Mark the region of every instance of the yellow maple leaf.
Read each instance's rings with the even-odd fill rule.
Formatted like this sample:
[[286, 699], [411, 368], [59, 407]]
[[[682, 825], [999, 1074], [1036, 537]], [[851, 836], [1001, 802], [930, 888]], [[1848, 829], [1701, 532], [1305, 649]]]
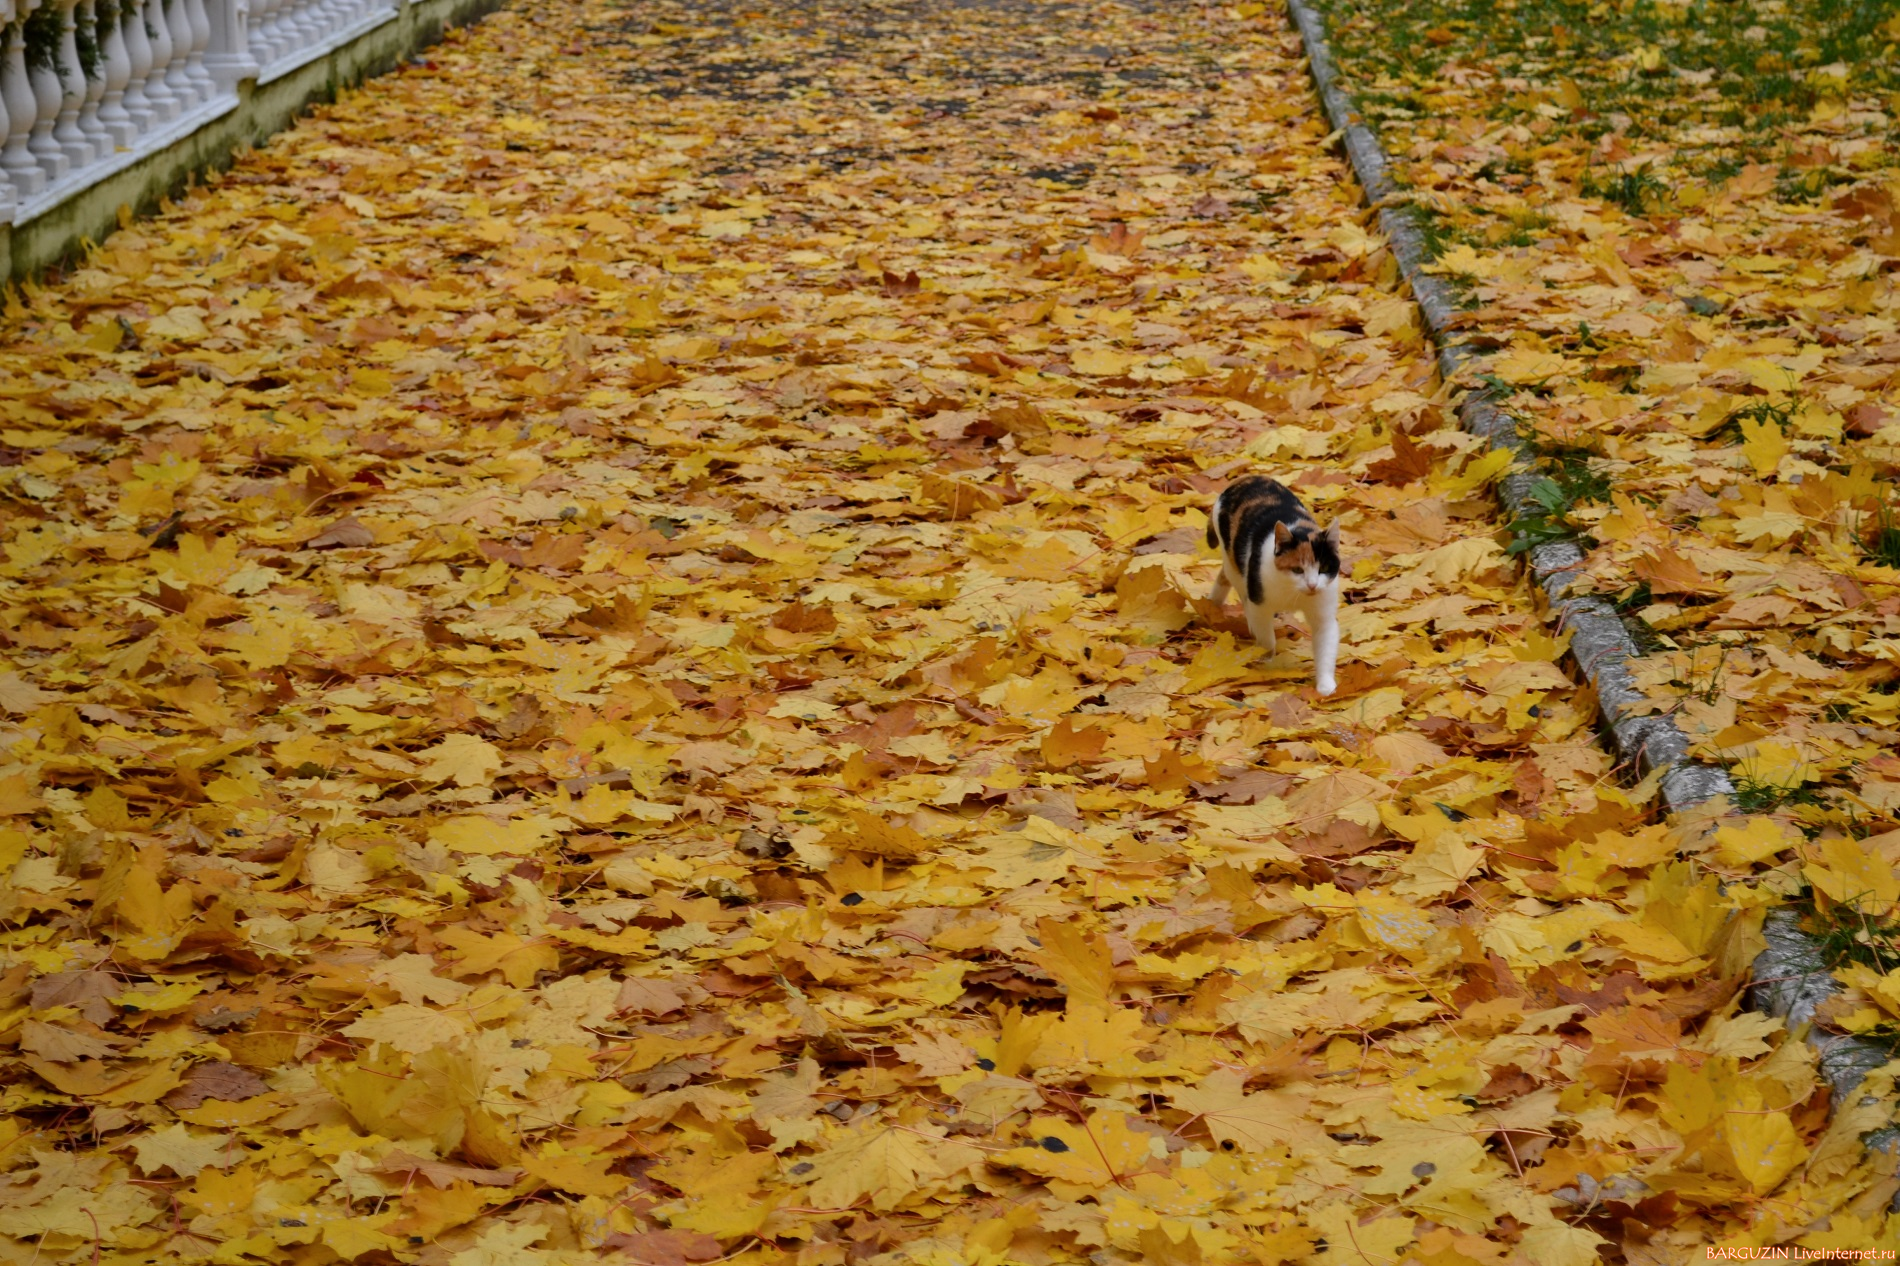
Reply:
[[435, 746], [416, 753], [417, 758], [426, 762], [416, 775], [422, 780], [434, 782], [451, 781], [462, 787], [487, 786], [503, 764], [503, 755], [493, 744], [469, 734], [450, 734]]
[[1725, 823], [1717, 828], [1714, 834], [1714, 851], [1717, 859], [1730, 866], [1752, 866], [1799, 843], [1799, 835], [1791, 831], [1788, 825], [1771, 817], [1757, 816], [1745, 819], [1739, 824]]
[[1037, 1118], [1024, 1128], [1032, 1143], [996, 1154], [992, 1162], [1020, 1169], [1087, 1191], [1098, 1191], [1146, 1168], [1160, 1137], [1132, 1129], [1125, 1113], [1104, 1109], [1093, 1112], [1083, 1124], [1055, 1118]]
[[499, 971], [507, 982], [516, 988], [528, 988], [539, 971], [558, 969], [560, 952], [554, 944], [528, 940], [507, 932], [485, 935], [462, 926], [449, 926], [439, 932], [436, 937], [458, 953], [449, 966], [450, 973], [459, 978]]
[[1169, 1094], [1175, 1107], [1201, 1117], [1215, 1141], [1234, 1144], [1254, 1152], [1286, 1147], [1298, 1155], [1311, 1149], [1327, 1149], [1328, 1141], [1321, 1126], [1306, 1114], [1306, 1104], [1297, 1093], [1271, 1090], [1249, 1093], [1244, 1090], [1245, 1075], [1234, 1069], [1216, 1069], [1195, 1085], [1176, 1087]]
[[1139, 358], [1133, 355], [1119, 352], [1104, 347], [1086, 346], [1076, 349], [1071, 355], [1071, 362], [1078, 373], [1094, 376], [1117, 376], [1125, 374]]
[[1805, 864], [1802, 872], [1815, 889], [1835, 903], [1876, 919], [1886, 917], [1900, 901], [1900, 877], [1882, 858], [1847, 837], [1832, 837], [1818, 841], [1819, 861]]
[[841, 1140], [793, 1170], [793, 1178], [810, 1183], [809, 1201], [822, 1208], [848, 1208], [867, 1198], [874, 1209], [887, 1210], [899, 1207], [945, 1177], [964, 1168], [979, 1154], [974, 1148], [951, 1143], [913, 1127], [902, 1127], [871, 1121], [848, 1130]]
[[1608, 1240], [1586, 1228], [1554, 1221], [1531, 1226], [1523, 1234], [1520, 1243], [1526, 1259], [1537, 1262], [1542, 1266], [1594, 1266], [1600, 1259], [1600, 1250], [1610, 1244]]
[[1436, 930], [1430, 918], [1415, 905], [1398, 897], [1371, 891], [1363, 891], [1356, 896], [1355, 906], [1360, 928], [1369, 939], [1389, 949], [1407, 951], [1421, 948]]
[[1791, 443], [1778, 424], [1771, 419], [1742, 418], [1739, 422], [1739, 428], [1743, 436], [1742, 450], [1757, 476], [1764, 478], [1773, 474], [1791, 448]]
[[1731, 1111], [1724, 1116], [1723, 1132], [1740, 1175], [1760, 1194], [1771, 1190], [1808, 1156], [1808, 1150], [1785, 1112], [1757, 1109], [1750, 1111]]

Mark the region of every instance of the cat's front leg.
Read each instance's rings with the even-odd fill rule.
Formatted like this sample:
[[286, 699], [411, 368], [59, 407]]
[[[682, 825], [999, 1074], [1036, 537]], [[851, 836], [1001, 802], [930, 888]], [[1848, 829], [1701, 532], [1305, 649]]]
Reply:
[[1336, 610], [1329, 604], [1322, 604], [1315, 612], [1311, 624], [1315, 670], [1315, 688], [1320, 697], [1330, 696], [1336, 689], [1336, 664], [1339, 636]]
[[1245, 613], [1249, 629], [1255, 641], [1265, 649], [1270, 656], [1276, 653], [1275, 612], [1272, 608], [1264, 604], [1245, 603]]
[[1217, 606], [1225, 605], [1231, 586], [1224, 567], [1218, 573], [1208, 596], [1208, 601]]

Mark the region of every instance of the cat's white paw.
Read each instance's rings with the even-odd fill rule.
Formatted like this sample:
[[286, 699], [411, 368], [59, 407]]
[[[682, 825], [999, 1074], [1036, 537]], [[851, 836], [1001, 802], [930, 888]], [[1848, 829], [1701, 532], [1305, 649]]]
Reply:
[[1336, 681], [1332, 678], [1316, 679], [1315, 686], [1317, 694], [1322, 697], [1330, 696], [1336, 689]]

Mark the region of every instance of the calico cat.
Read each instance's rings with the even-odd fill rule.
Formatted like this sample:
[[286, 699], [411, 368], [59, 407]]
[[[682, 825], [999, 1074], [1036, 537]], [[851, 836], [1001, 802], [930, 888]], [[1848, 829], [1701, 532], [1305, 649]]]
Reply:
[[1222, 551], [1222, 568], [1209, 596], [1211, 602], [1224, 603], [1231, 586], [1240, 592], [1248, 626], [1256, 641], [1272, 655], [1276, 646], [1274, 620], [1279, 611], [1298, 611], [1304, 614], [1312, 636], [1316, 690], [1321, 697], [1334, 693], [1338, 639], [1337, 613], [1340, 565], [1338, 523], [1321, 530], [1313, 516], [1290, 490], [1271, 478], [1251, 474], [1233, 482], [1217, 498], [1207, 526], [1207, 544]]

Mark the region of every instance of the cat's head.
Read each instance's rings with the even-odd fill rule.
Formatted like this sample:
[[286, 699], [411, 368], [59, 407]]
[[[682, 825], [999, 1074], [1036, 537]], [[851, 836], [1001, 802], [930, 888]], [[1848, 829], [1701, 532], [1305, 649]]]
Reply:
[[1277, 523], [1273, 531], [1273, 566], [1290, 576], [1304, 593], [1316, 594], [1326, 587], [1337, 583], [1341, 567], [1338, 524], [1334, 523], [1321, 530], [1316, 523], [1309, 521], [1295, 524]]

